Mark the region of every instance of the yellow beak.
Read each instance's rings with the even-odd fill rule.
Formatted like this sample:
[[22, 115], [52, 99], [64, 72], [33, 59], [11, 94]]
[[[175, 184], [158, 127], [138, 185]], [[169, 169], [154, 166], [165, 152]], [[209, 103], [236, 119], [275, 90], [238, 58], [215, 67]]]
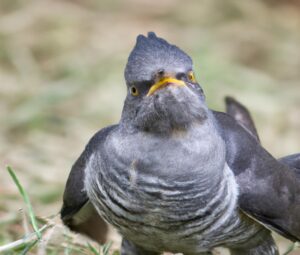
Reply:
[[151, 87], [147, 95], [148, 96], [152, 95], [154, 92], [169, 85], [176, 86], [176, 87], [181, 86], [186, 86], [185, 82], [182, 82], [184, 81], [169, 77], [165, 77], [161, 79], [158, 82], [151, 86]]

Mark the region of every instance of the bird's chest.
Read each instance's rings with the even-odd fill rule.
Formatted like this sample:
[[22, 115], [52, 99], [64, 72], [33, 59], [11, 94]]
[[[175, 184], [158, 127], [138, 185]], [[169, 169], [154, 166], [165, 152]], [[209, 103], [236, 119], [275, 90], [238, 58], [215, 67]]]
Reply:
[[226, 185], [223, 179], [223, 170], [225, 165], [224, 156], [224, 151], [222, 144], [208, 137], [207, 140], [201, 140], [194, 136], [190, 135], [185, 137], [177, 137], [165, 139], [157, 137], [134, 136], [120, 141], [118, 137], [107, 145], [110, 154], [111, 162], [101, 156], [99, 157], [98, 166], [102, 169], [97, 172], [97, 181], [102, 190], [101, 192], [106, 195], [106, 199], [111, 203], [110, 208], [124, 217], [135, 219], [144, 223], [148, 222], [166, 221], [173, 216], [186, 216], [188, 211], [193, 211], [197, 208], [203, 208], [214, 197], [222, 190], [222, 186]]
[[[179, 139], [162, 141], [154, 139], [143, 141], [135, 139], [136, 145], [130, 140], [117, 145], [126, 149], [108, 149], [109, 154], [99, 156], [95, 155], [90, 166], [93, 170], [98, 167], [99, 171], [92, 171], [87, 175], [88, 193], [91, 200], [101, 215], [118, 229], [126, 237], [145, 246], [145, 241], [151, 250], [153, 245], [163, 250], [179, 251], [188, 247], [199, 247], [204, 249], [211, 246], [211, 242], [224, 241], [221, 230], [234, 222], [237, 214], [236, 206], [237, 190], [233, 174], [222, 159], [224, 155], [222, 144], [212, 141], [198, 143], [193, 139], [183, 142]], [[108, 146], [116, 147], [113, 140]]]

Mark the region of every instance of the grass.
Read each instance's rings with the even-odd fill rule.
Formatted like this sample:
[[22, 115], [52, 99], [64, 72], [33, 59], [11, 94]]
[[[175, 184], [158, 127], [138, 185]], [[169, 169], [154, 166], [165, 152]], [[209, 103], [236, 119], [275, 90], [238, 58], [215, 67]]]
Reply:
[[[88, 241], [87, 245], [91, 252], [95, 255], [108, 255], [110, 254], [110, 250], [111, 248], [112, 242], [108, 242], [108, 243], [102, 246], [102, 249], [98, 250], [90, 243]], [[114, 255], [118, 255], [119, 253], [120, 252], [116, 251], [112, 254]]]
[[295, 243], [291, 244], [289, 248], [288, 247], [287, 251], [283, 253], [283, 255], [287, 255], [294, 251], [298, 249], [299, 245], [299, 243]]
[[[49, 236], [46, 234], [55, 229], [56, 225], [53, 220], [56, 216], [49, 217], [43, 220], [40, 220], [40, 223], [43, 223], [40, 228], [38, 222], [39, 221], [34, 212], [30, 200], [26, 191], [21, 184], [17, 176], [12, 168], [8, 165], [7, 170], [11, 177], [14, 183], [17, 187], [20, 194], [27, 208], [27, 212], [25, 216], [30, 218], [31, 225], [33, 232], [26, 233], [21, 239], [0, 246], [0, 254], [17, 254], [24, 255], [30, 252], [35, 253], [38, 249], [40, 254], [46, 254], [50, 251], [46, 245], [41, 245], [42, 244], [49, 243]], [[67, 245], [64, 249], [64, 254], [72, 254], [77, 251], [81, 254], [106, 255], [112, 254], [111, 249], [112, 242], [107, 243], [101, 247], [97, 244], [92, 244], [91, 242], [87, 242], [86, 245], [81, 245], [79, 244], [74, 246], [74, 242], [72, 245]], [[71, 240], [70, 236], [66, 235], [66, 239], [68, 240], [67, 244], [69, 244]], [[43, 251], [35, 247], [39, 245], [45, 250]], [[57, 254], [57, 246], [54, 251], [50, 254]], [[113, 254], [116, 255], [119, 253], [116, 250]]]
[[10, 166], [7, 166], [7, 170], [12, 178], [18, 189], [27, 207], [28, 211], [28, 212], [32, 226], [37, 236], [37, 240], [41, 239], [41, 234], [39, 229], [38, 228], [36, 218], [31, 205], [29, 198], [26, 192], [23, 188], [13, 170]]

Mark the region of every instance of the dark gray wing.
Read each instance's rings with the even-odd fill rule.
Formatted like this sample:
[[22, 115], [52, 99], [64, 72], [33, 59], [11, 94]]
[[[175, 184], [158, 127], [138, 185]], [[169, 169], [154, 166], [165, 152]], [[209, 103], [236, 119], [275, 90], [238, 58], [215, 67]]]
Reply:
[[235, 174], [239, 187], [239, 205], [242, 210], [252, 217], [293, 241], [300, 240], [300, 179], [297, 177], [296, 170], [292, 171], [285, 165], [274, 158], [260, 145], [258, 141], [236, 122], [232, 117], [227, 114], [218, 112], [214, 112], [220, 132], [226, 144], [226, 159], [229, 166]]
[[111, 126], [97, 132], [90, 141], [83, 152], [73, 166], [69, 175], [66, 185], [63, 197], [63, 205], [61, 211], [61, 218], [64, 224], [72, 230], [86, 235], [100, 243], [105, 243], [108, 230], [106, 222], [99, 216], [94, 207], [88, 199], [84, 186], [85, 168], [91, 154], [97, 149], [99, 144], [103, 142], [107, 136], [116, 126]]
[[246, 107], [236, 100], [233, 98], [228, 96], [225, 98], [226, 112], [229, 114], [251, 134], [259, 141], [260, 141], [258, 133], [255, 125], [250, 113]]
[[296, 169], [296, 173], [299, 178], [300, 178], [300, 153], [296, 154], [294, 154], [280, 158], [279, 161], [283, 163], [284, 164], [288, 165], [288, 166], [293, 168]]
[[[256, 127], [252, 117], [249, 111], [245, 106], [235, 99], [231, 97], [227, 96], [225, 99], [226, 111], [226, 113], [233, 117], [237, 122], [241, 125], [256, 138], [259, 143], [260, 141]], [[295, 154], [287, 156], [277, 159], [284, 164], [285, 164], [293, 169], [294, 168], [296, 169], [297, 177], [298, 175], [300, 179], [300, 154]]]

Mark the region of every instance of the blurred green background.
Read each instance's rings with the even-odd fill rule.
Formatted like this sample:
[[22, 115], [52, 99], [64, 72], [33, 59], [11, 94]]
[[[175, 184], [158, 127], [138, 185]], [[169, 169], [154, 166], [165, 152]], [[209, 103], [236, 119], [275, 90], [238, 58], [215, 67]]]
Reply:
[[[60, 210], [63, 188], [72, 164], [79, 155], [90, 137], [99, 129], [107, 125], [118, 122], [126, 92], [123, 71], [128, 55], [134, 45], [137, 34], [153, 31], [182, 48], [193, 57], [197, 79], [203, 87], [210, 107], [219, 110], [224, 110], [224, 95], [234, 96], [248, 107], [254, 116], [263, 145], [276, 157], [300, 151], [300, 0], [253, 0], [249, 1], [231, 0], [193, 0], [189, 1], [171, 0], [160, 1], [142, 0], [115, 1], [77, 0], [0, 0], [0, 157], [2, 173], [0, 179], [0, 246], [22, 237], [26, 231], [26, 221], [24, 217], [24, 205], [15, 185], [5, 170], [7, 164], [13, 166], [21, 182], [29, 194], [36, 214], [43, 217], [55, 214]], [[56, 240], [55, 236], [66, 231], [57, 221], [57, 226], [49, 238], [52, 249], [48, 249], [46, 254], [64, 254], [61, 239]]]

